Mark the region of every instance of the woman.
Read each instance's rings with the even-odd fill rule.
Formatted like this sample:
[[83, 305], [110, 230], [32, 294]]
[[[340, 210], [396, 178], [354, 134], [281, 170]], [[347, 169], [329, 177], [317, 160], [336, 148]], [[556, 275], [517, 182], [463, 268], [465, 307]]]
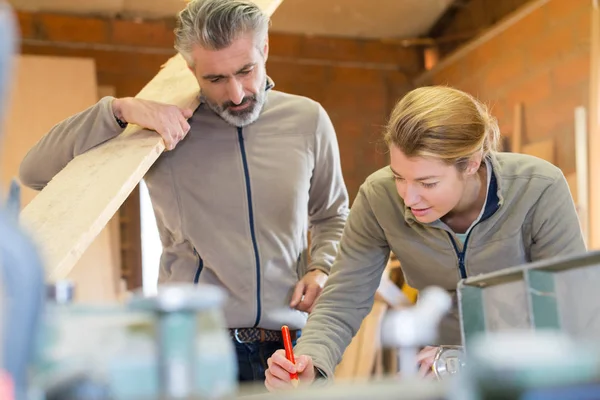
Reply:
[[[586, 251], [573, 201], [561, 170], [545, 161], [528, 155], [496, 152], [500, 134], [496, 121], [481, 103], [466, 93], [447, 87], [421, 87], [410, 92], [395, 106], [384, 135], [390, 151], [390, 165], [372, 174], [361, 187], [352, 207], [330, 278], [295, 347], [296, 366], [286, 360], [284, 351], [278, 351], [270, 358], [265, 385], [270, 391], [290, 387], [289, 372], [299, 372], [300, 382], [310, 382], [320, 375], [331, 377], [344, 351], [372, 306], [375, 293], [390, 252], [395, 253], [400, 261], [408, 284], [418, 289], [434, 285], [445, 288], [454, 296], [459, 279], [560, 255], [581, 253]], [[461, 344], [456, 300], [452, 312], [441, 324], [438, 344], [451, 345]], [[422, 372], [430, 367], [436, 349], [428, 346], [420, 354]]]

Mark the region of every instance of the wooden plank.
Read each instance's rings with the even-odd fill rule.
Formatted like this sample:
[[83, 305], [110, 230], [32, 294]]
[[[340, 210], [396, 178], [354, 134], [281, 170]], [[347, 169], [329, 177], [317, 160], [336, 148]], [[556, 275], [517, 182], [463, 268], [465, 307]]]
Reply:
[[589, 226], [588, 237], [589, 235], [588, 249], [600, 249], [600, 179], [597, 178], [600, 173], [600, 141], [600, 31], [600, 6], [598, 0], [592, 1], [591, 24], [591, 42], [590, 56], [591, 60], [590, 71], [589, 129], [589, 145], [588, 150], [589, 158], [589, 177], [593, 177], [588, 182], [589, 195], [588, 200]]
[[522, 146], [522, 153], [534, 156], [555, 164], [555, 142], [553, 138], [551, 138]]
[[393, 282], [391, 280], [387, 274], [384, 274], [375, 295], [376, 299], [386, 303], [389, 307], [407, 306], [410, 304], [409, 300], [399, 287]]
[[514, 153], [520, 153], [522, 149], [522, 138], [524, 122], [523, 117], [523, 103], [516, 103], [514, 109], [514, 124], [512, 136], [511, 141], [511, 151]]
[[[112, 279], [114, 283], [115, 292], [118, 300], [121, 299], [124, 291], [124, 281], [121, 277], [122, 273], [121, 236], [121, 224], [120, 213], [116, 212], [110, 220], [104, 230], [108, 232], [110, 254], [109, 265], [112, 266]], [[108, 96], [116, 97], [116, 88], [113, 86], [106, 86], [98, 85], [97, 92], [98, 99]], [[96, 241], [101, 240], [102, 233], [97, 237]]]
[[381, 344], [381, 327], [384, 316], [388, 309], [395, 309], [407, 307], [411, 305], [407, 298], [390, 278], [390, 271], [400, 265], [397, 259], [393, 256], [389, 261], [376, 292], [374, 304], [372, 309], [362, 322], [357, 333], [345, 351], [341, 361], [335, 369], [336, 380], [353, 380], [368, 378], [372, 373], [382, 349]]
[[588, 230], [588, 159], [587, 148], [588, 144], [587, 137], [587, 115], [585, 107], [577, 107], [575, 110], [575, 143], [576, 165], [576, 172], [577, 182], [576, 187], [577, 193], [576, 200], [577, 209], [584, 239], [587, 244], [589, 241]]
[[335, 373], [336, 381], [359, 381], [369, 379], [373, 373], [378, 354], [381, 349], [381, 328], [384, 316], [389, 307], [384, 301], [375, 300], [372, 309], [362, 322], [360, 328], [343, 354], [341, 362], [336, 366]]
[[566, 175], [565, 177], [571, 193], [571, 195], [576, 205], [577, 204], [579, 200], [578, 195], [578, 187], [577, 189], [578, 181], [578, 177], [576, 172]]
[[385, 302], [379, 301], [375, 301], [372, 309], [363, 322], [361, 328], [362, 332], [361, 334], [362, 338], [360, 348], [357, 357], [357, 362], [355, 372], [355, 380], [361, 380], [368, 379], [373, 375], [374, 369], [378, 354], [382, 348], [381, 338], [382, 334], [381, 330], [384, 317], [389, 307]]
[[[121, 257], [120, 222], [118, 211], [110, 220], [106, 226], [97, 236], [89, 247], [87, 248], [69, 274], [68, 278], [75, 283], [75, 294], [74, 301], [82, 303], [111, 303], [121, 301], [123, 293], [121, 278]], [[97, 100], [105, 96], [115, 96], [115, 88], [111, 86], [97, 86]]]
[[[130, 124], [123, 134], [90, 151], [75, 158], [57, 175], [21, 213], [21, 221], [40, 245], [46, 266], [47, 279], [52, 281], [66, 277], [85, 250], [108, 222], [165, 148], [163, 140], [155, 133]], [[170, 59], [159, 72], [142, 90], [136, 97], [195, 109], [198, 104], [197, 96], [199, 92], [198, 82], [188, 68], [182, 56], [178, 54]], [[257, 0], [257, 4], [271, 15], [283, 0]]]

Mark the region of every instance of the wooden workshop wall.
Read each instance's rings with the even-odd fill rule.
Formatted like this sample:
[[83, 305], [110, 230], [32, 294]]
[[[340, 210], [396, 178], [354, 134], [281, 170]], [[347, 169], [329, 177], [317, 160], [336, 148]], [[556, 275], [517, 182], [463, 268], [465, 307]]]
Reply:
[[[329, 113], [337, 130], [345, 179], [351, 196], [355, 196], [359, 186], [369, 174], [385, 164], [387, 157], [383, 151], [374, 152], [375, 142], [380, 139], [381, 126], [398, 97], [404, 93], [409, 83], [421, 70], [421, 60], [417, 50], [373, 40], [334, 39], [272, 33], [270, 37], [270, 49], [268, 72], [275, 82], [278, 90], [309, 96], [322, 103]], [[134, 96], [155, 74], [172, 53], [174, 20], [140, 21], [22, 12], [18, 15], [24, 40], [23, 51], [28, 54], [40, 54], [89, 57], [96, 61], [98, 84], [116, 87], [116, 96]]]
[[[506, 18], [510, 19], [533, 3], [542, 4], [523, 18], [479, 44], [469, 44], [462, 50], [457, 50], [461, 55], [450, 62], [440, 62], [439, 66], [417, 80], [419, 85], [434, 84], [447, 84], [470, 92], [491, 106], [492, 112], [498, 119], [502, 134], [510, 139], [513, 133], [515, 104], [522, 103], [524, 121], [522, 139], [524, 146], [554, 139], [553, 161], [567, 175], [575, 173], [574, 109], [578, 106], [589, 106], [590, 62], [590, 22], [591, 0], [550, 0], [545, 2], [532, 1]], [[447, 60], [452, 60], [452, 53]]]
[[[0, 146], [1, 151], [0, 160], [0, 191], [4, 199], [10, 180], [18, 176], [19, 165], [29, 149], [57, 122], [93, 104], [98, 98], [94, 64], [93, 60], [58, 57], [34, 56], [20, 56], [16, 63], [16, 74], [11, 93], [4, 137]], [[76, 300], [84, 302], [104, 302], [117, 300], [119, 288], [119, 270], [120, 266], [118, 236], [118, 218], [113, 218], [86, 251], [68, 278], [76, 284]], [[37, 191], [22, 187], [22, 207], [26, 206], [36, 195]]]

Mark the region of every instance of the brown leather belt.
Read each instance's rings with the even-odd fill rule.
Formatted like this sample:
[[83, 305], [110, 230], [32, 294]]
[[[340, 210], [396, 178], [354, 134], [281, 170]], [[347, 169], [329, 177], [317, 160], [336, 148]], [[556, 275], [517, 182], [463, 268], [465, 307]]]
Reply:
[[[274, 330], [267, 330], [260, 328], [238, 328], [234, 329], [230, 329], [230, 334], [233, 339], [239, 343], [272, 342], [282, 342], [282, 336], [280, 331]], [[298, 331], [296, 330], [290, 332], [291, 340], [296, 341]]]

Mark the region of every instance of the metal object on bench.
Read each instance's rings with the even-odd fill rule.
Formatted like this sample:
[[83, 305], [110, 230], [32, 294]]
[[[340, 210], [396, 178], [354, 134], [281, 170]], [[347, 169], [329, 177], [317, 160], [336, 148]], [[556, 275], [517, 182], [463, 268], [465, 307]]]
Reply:
[[46, 301], [56, 304], [70, 304], [74, 300], [75, 290], [75, 286], [73, 282], [69, 280], [60, 280], [55, 282], [46, 284]]
[[442, 380], [457, 374], [464, 368], [466, 364], [465, 357], [462, 346], [453, 346], [443, 345], [439, 347], [433, 362], [432, 369], [437, 379]]
[[415, 306], [404, 309], [389, 311], [384, 320], [382, 326], [382, 345], [385, 347], [398, 349], [400, 371], [403, 378], [415, 377], [418, 370], [418, 364], [416, 360], [418, 349], [422, 346], [429, 345], [436, 342], [440, 320], [451, 309], [451, 297], [445, 290], [438, 287], [428, 287], [420, 293], [419, 300]]
[[225, 292], [216, 286], [187, 284], [160, 285], [157, 295], [152, 297], [137, 296], [132, 299], [130, 306], [134, 309], [153, 312], [156, 320], [156, 344], [158, 351], [158, 361], [161, 398], [172, 399], [187, 399], [191, 397], [218, 396], [232, 393], [237, 381], [237, 370], [233, 347], [228, 331], [224, 329], [219, 310], [225, 299]]
[[555, 258], [466, 279], [458, 284], [458, 294], [463, 344], [468, 347], [470, 340], [479, 332], [497, 332], [516, 329], [521, 330], [553, 329], [562, 331], [576, 339], [597, 338], [600, 333], [600, 297], [596, 294], [600, 283], [600, 252], [596, 251], [580, 255]]
[[33, 368], [34, 389], [48, 398], [66, 400], [82, 398], [82, 393], [104, 400], [105, 393], [110, 393], [110, 400], [157, 399], [222, 398], [234, 395], [237, 389], [237, 365], [234, 347], [224, 323], [221, 307], [225, 297], [221, 289], [209, 285], [174, 284], [160, 286], [157, 295], [145, 298], [142, 291], [137, 292], [127, 305], [98, 305], [57, 302], [51, 297], [48, 302], [40, 354]]
[[[469, 363], [459, 378], [463, 380], [449, 392], [449, 400], [484, 400], [491, 399], [520, 400], [597, 399], [600, 392], [600, 347], [592, 341], [575, 340], [562, 331], [531, 330], [529, 331], [512, 331], [480, 333], [472, 337], [468, 353]], [[467, 388], [467, 393], [460, 390]]]

